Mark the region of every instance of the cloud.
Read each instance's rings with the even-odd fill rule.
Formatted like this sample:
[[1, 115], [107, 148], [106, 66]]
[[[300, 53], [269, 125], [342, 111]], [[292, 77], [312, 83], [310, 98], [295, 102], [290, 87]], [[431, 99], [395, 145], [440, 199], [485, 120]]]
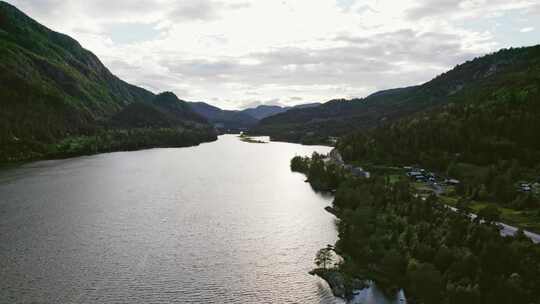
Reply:
[[441, 15], [451, 12], [459, 10], [460, 1], [452, 0], [438, 0], [436, 1], [423, 1], [419, 4], [412, 8], [407, 11], [407, 15], [409, 19], [416, 20], [426, 18], [434, 18]]
[[[208, 82], [217, 83], [224, 82], [247, 83], [255, 86], [274, 85], [317, 85], [322, 86], [327, 85], [336, 86], [347, 85], [357, 87], [381, 87], [388, 83], [388, 75], [392, 74], [397, 75], [389, 85], [407, 85], [406, 81], [417, 83], [425, 80], [431, 75], [445, 71], [450, 66], [480, 54], [464, 50], [460, 42], [461, 36], [438, 33], [420, 33], [408, 30], [380, 34], [365, 38], [343, 35], [336, 37], [333, 44], [338, 45], [345, 41], [346, 45], [324, 48], [303, 48], [291, 47], [275, 48], [265, 52], [251, 53], [238, 57], [225, 57], [218, 60], [205, 60], [163, 59], [160, 64], [167, 67], [171, 73], [180, 75], [189, 82]], [[253, 64], [245, 64], [251, 60]]]
[[519, 31], [522, 33], [526, 33], [534, 31], [535, 28], [533, 27], [527, 27], [523, 28]]
[[221, 6], [221, 3], [215, 3], [209, 0], [188, 0], [186, 1], [181, 1], [177, 6], [171, 13], [170, 15], [173, 20], [181, 21], [193, 21], [191, 20], [200, 21], [205, 21], [214, 19], [218, 18], [218, 10], [217, 5]]
[[507, 12], [515, 10], [528, 10], [533, 9], [539, 5], [535, 0], [515, 0], [511, 1], [503, 0], [420, 0], [410, 8], [406, 10], [407, 17], [412, 20], [417, 20], [425, 18], [444, 18], [448, 19], [459, 18], [491, 18], [499, 16]]
[[231, 3], [227, 3], [219, 1], [205, 0], [185, 0], [177, 2], [175, 9], [168, 15], [172, 20], [180, 22], [191, 21], [211, 21], [220, 18], [220, 12], [226, 10], [232, 10], [249, 8], [250, 4], [245, 2]]

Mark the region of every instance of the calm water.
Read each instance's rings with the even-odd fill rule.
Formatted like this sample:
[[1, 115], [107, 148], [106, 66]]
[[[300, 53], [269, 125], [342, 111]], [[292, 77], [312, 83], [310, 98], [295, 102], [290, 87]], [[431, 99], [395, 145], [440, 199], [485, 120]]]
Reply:
[[313, 267], [314, 252], [337, 239], [334, 218], [322, 209], [332, 200], [312, 191], [302, 175], [289, 172], [289, 160], [296, 155], [308, 155], [315, 151], [326, 153], [331, 148], [295, 145], [283, 143], [253, 144], [241, 142], [234, 136], [222, 136], [218, 141], [192, 148], [164, 149], [114, 153], [56, 161], [38, 162], [0, 173], [0, 303], [341, 303], [331, 295], [326, 283], [306, 273]]

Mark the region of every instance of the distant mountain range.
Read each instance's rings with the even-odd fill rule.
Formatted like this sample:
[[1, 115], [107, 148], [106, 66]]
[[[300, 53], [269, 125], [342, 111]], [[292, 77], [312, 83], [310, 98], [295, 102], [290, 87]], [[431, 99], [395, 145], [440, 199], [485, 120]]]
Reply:
[[[214, 130], [203, 117], [193, 111], [189, 105], [170, 93], [157, 95], [121, 80], [110, 72], [93, 53], [85, 49], [74, 39], [46, 28], [6, 2], [0, 2], [0, 161], [15, 161], [45, 157], [93, 153], [102, 151], [132, 149], [154, 146], [178, 146], [195, 144], [216, 138]], [[137, 140], [134, 135], [137, 128], [145, 128], [137, 131]], [[162, 128], [169, 128], [166, 133]]]
[[466, 62], [422, 85], [382, 91], [373, 94], [365, 98], [332, 100], [320, 106], [301, 109], [294, 109], [262, 119], [256, 127], [252, 128], [251, 133], [268, 135], [275, 140], [289, 141], [307, 143], [318, 143], [325, 142], [329, 136], [341, 136], [355, 131], [381, 126], [418, 112], [436, 108], [449, 103], [496, 101], [500, 94], [504, 94], [503, 89], [525, 88], [538, 87], [537, 79], [530, 77], [536, 73], [540, 73], [536, 68], [536, 64], [540, 59], [540, 46], [519, 48], [504, 50]]
[[229, 132], [235, 132], [244, 131], [257, 125], [261, 119], [262, 119], [285, 112], [291, 109], [295, 109], [316, 107], [322, 104], [318, 103], [312, 103], [299, 105], [291, 107], [285, 107], [273, 105], [260, 105], [256, 107], [242, 110], [223, 110], [215, 106], [202, 102], [191, 102], [189, 103], [194, 111], [205, 118], [212, 123], [219, 129]]
[[222, 132], [238, 132], [241, 130], [245, 130], [257, 124], [258, 120], [251, 116], [240, 111], [223, 110], [219, 108], [203, 102], [189, 102], [190, 106], [195, 112], [204, 117], [218, 129], [222, 130]]

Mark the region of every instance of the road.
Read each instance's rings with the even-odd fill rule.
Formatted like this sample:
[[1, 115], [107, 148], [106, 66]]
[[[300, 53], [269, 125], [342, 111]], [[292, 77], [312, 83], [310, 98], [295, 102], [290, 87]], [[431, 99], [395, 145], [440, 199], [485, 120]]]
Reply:
[[[499, 222], [495, 223], [501, 227], [500, 234], [503, 236], [513, 236], [518, 230], [518, 228], [501, 222]], [[524, 231], [524, 234], [535, 243], [540, 243], [540, 234], [538, 234], [528, 231]], [[445, 206], [457, 213], [458, 209], [454, 207], [447, 205]], [[475, 219], [477, 216], [476, 214], [470, 213], [469, 216], [471, 219]]]

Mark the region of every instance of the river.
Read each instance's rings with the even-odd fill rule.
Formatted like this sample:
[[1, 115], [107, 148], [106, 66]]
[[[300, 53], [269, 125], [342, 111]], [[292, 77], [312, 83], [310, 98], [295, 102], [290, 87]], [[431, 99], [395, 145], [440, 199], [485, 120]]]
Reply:
[[[294, 155], [309, 155], [314, 151], [325, 154], [332, 148], [282, 143], [255, 144], [242, 142], [234, 135], [224, 135], [215, 142], [188, 148], [154, 149], [132, 152], [119, 152], [61, 160], [37, 162], [0, 172], [0, 303], [329, 303], [343, 303], [334, 297], [324, 281], [307, 273], [313, 268], [313, 258], [318, 249], [336, 241], [335, 218], [322, 209], [331, 203], [332, 198], [313, 191], [301, 175], [290, 171], [289, 162]], [[387, 303], [378, 298], [365, 303]], [[363, 292], [369, 297], [377, 290], [367, 290]]]

